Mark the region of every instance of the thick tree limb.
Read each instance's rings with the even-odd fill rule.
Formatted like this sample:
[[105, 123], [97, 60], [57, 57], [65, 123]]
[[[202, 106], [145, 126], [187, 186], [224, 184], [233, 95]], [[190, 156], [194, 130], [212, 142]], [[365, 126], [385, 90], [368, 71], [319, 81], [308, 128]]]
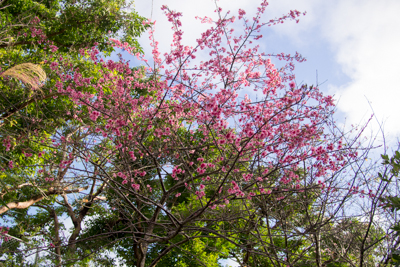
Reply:
[[0, 214], [2, 214], [9, 210], [14, 209], [25, 209], [38, 202], [50, 195], [68, 194], [73, 193], [78, 193], [88, 188], [86, 186], [85, 188], [81, 188], [69, 190], [63, 190], [51, 189], [43, 194], [37, 195], [26, 201], [20, 202], [16, 201], [12, 202], [9, 203], [5, 206], [0, 207]]
[[69, 248], [72, 250], [76, 249], [75, 243], [76, 245], [76, 240], [78, 237], [82, 229], [82, 225], [81, 224], [83, 220], [90, 210], [95, 201], [98, 197], [103, 191], [107, 183], [103, 183], [97, 190], [93, 195], [93, 191], [96, 185], [95, 180], [94, 179], [90, 192], [89, 197], [81, 209], [80, 209], [78, 217], [76, 217], [74, 212], [69, 204], [65, 193], [63, 195], [65, 202], [65, 203], [69, 205], [69, 208], [67, 205], [69, 216], [70, 214], [71, 219], [73, 222], [75, 228], [72, 234], [69, 239], [68, 243]]

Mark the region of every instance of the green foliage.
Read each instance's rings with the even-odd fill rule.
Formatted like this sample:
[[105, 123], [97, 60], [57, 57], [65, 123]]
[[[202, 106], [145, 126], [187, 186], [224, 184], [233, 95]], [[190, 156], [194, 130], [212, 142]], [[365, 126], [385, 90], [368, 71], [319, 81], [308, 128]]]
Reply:
[[[123, 0], [104, 1], [102, 0], [81, 0], [77, 1], [65, 0], [61, 1], [57, 0], [34, 1], [30, 0], [8, 0], [1, 3], [0, 8], [7, 7], [3, 9], [0, 17], [1, 21], [0, 27], [2, 34], [0, 41], [0, 47], [5, 47], [11, 45], [24, 45], [24, 49], [31, 50], [39, 50], [43, 48], [44, 43], [37, 40], [36, 36], [31, 36], [29, 30], [30, 24], [35, 17], [39, 18], [38, 28], [42, 29], [47, 38], [63, 52], [70, 53], [71, 49], [77, 50], [81, 48], [90, 47], [97, 43], [100, 50], [108, 53], [112, 52], [112, 48], [108, 44], [109, 38], [118, 38], [124, 42], [128, 42], [131, 46], [135, 47], [140, 51], [140, 46], [137, 41], [137, 37], [145, 30], [145, 26], [141, 22], [145, 19], [130, 8], [132, 4]], [[25, 33], [29, 34], [26, 38], [22, 38]]]
[[[378, 174], [382, 181], [389, 183], [393, 183], [396, 178], [397, 180], [399, 176], [400, 166], [400, 152], [395, 150], [395, 154], [391, 157], [387, 155], [381, 155], [383, 162], [381, 163], [389, 168], [382, 173], [378, 173]], [[395, 195], [393, 196], [389, 196], [381, 199], [384, 204], [384, 207], [391, 210], [392, 213], [397, 213], [400, 209], [400, 196]], [[400, 250], [395, 245], [392, 249], [391, 256], [392, 264], [395, 266], [400, 266]], [[395, 232], [395, 237], [398, 239], [400, 235], [400, 224], [397, 220], [391, 229]]]

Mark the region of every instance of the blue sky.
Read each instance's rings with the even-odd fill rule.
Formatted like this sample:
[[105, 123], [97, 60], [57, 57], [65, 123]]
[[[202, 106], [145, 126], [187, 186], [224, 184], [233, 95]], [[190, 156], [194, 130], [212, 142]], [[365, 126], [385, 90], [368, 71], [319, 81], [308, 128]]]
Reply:
[[[394, 0], [337, 0], [333, 1], [307, 0], [271, 0], [264, 16], [265, 21], [278, 17], [292, 9], [307, 11], [307, 15], [301, 17], [298, 24], [292, 21], [279, 25], [265, 28], [262, 34], [265, 37], [259, 40], [264, 53], [288, 53], [293, 54], [297, 51], [307, 58], [307, 62], [297, 64], [295, 72], [297, 83], [315, 84], [317, 71], [321, 90], [325, 93], [335, 95], [337, 102], [337, 121], [347, 125], [365, 123], [373, 113], [372, 108], [378, 121], [384, 124], [385, 135], [388, 140], [395, 140], [400, 132], [400, 106], [398, 102], [400, 98], [400, 70], [398, 49], [400, 45], [400, 17], [397, 13], [400, 9], [400, 1]], [[195, 40], [208, 24], [205, 25], [194, 19], [195, 16], [207, 16], [215, 18], [215, 2], [211, 0], [150, 0], [134, 2], [135, 8], [140, 15], [156, 20], [155, 38], [159, 41], [160, 50], [168, 52], [172, 38], [171, 24], [167, 21], [160, 8], [165, 5], [172, 9], [183, 13], [184, 43], [195, 45]], [[236, 16], [239, 8], [246, 10], [248, 17], [251, 18], [260, 2], [259, 0], [220, 0], [216, 2], [225, 12], [231, 9], [231, 14]], [[147, 33], [140, 39], [147, 55], [151, 52]], [[380, 132], [375, 119], [370, 124], [369, 132]]]

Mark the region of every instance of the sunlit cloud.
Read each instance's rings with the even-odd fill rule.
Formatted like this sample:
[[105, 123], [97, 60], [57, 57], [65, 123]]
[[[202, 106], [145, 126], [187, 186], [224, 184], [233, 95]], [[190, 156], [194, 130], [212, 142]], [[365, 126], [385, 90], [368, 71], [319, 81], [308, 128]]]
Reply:
[[356, 122], [363, 119], [367, 119], [372, 112], [370, 104], [378, 120], [385, 122], [385, 130], [390, 137], [400, 134], [400, 106], [398, 102], [400, 95], [400, 67], [398, 63], [400, 59], [400, 55], [397, 51], [400, 46], [400, 32], [397, 27], [400, 23], [400, 18], [397, 13], [400, 8], [400, 1], [342, 1], [332, 9], [326, 22], [326, 31], [324, 35], [331, 43], [336, 55], [337, 62], [341, 65], [342, 69], [351, 79], [349, 83], [341, 85], [332, 85], [331, 90], [341, 97], [339, 104], [339, 109], [346, 113], [350, 121]]

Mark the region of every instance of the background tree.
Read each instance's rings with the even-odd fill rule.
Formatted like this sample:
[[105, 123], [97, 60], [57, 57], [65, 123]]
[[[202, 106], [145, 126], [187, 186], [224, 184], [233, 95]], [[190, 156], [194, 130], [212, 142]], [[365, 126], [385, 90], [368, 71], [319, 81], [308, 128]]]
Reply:
[[[0, 137], [3, 144], [0, 160], [3, 172], [1, 174], [1, 218], [7, 222], [15, 220], [17, 225], [9, 233], [23, 239], [37, 235], [44, 237], [55, 247], [54, 252], [60, 257], [61, 253], [60, 246], [63, 241], [61, 237], [63, 225], [60, 219], [67, 211], [65, 206], [61, 206], [59, 196], [81, 192], [86, 189], [94, 189], [78, 180], [71, 180], [68, 173], [62, 166], [67, 159], [65, 152], [73, 148], [65, 146], [60, 149], [52, 150], [52, 137], [59, 135], [74, 135], [84, 138], [81, 128], [82, 123], [74, 120], [74, 112], [83, 112], [75, 109], [68, 97], [57, 92], [57, 84], [74, 75], [71, 69], [80, 69], [80, 77], [99, 77], [99, 69], [85, 52], [85, 47], [94, 47], [105, 55], [109, 55], [114, 50], [107, 44], [109, 38], [118, 36], [141, 51], [136, 39], [146, 26], [141, 23], [145, 19], [137, 15], [130, 7], [130, 3], [123, 1], [108, 2], [94, 1], [2, 1], [0, 5], [1, 11], [0, 40], [0, 65], [1, 76], [0, 81], [1, 101]], [[77, 207], [78, 218], [81, 222], [86, 215], [83, 211], [99, 200], [94, 192], [85, 207]], [[51, 159], [52, 163], [47, 173], [49, 177], [42, 179], [44, 163]], [[81, 87], [81, 91], [88, 92], [94, 88]], [[33, 214], [26, 209], [33, 205], [35, 206]]]
[[382, 205], [389, 211], [386, 220], [387, 227], [390, 228], [390, 233], [388, 230], [388, 241], [389, 247], [385, 250], [386, 256], [382, 258], [381, 263], [384, 264], [391, 264], [395, 266], [400, 266], [400, 253], [399, 246], [400, 242], [399, 235], [400, 229], [399, 225], [398, 212], [400, 208], [400, 200], [398, 190], [398, 179], [400, 167], [400, 153], [398, 150], [390, 157], [386, 153], [382, 155], [382, 165], [385, 167], [378, 173], [380, 180], [380, 194], [376, 196], [381, 200], [380, 205]]

